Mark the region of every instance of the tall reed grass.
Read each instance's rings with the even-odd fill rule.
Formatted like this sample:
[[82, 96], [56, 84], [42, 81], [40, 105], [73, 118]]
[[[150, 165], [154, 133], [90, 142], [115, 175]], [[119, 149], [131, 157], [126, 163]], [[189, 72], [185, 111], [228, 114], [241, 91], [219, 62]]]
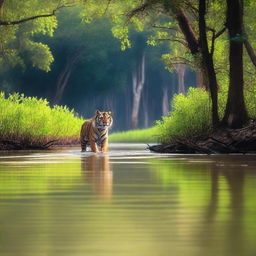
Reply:
[[39, 99], [35, 97], [26, 97], [22, 94], [15, 93], [11, 94], [7, 97], [2, 91], [0, 94], [0, 144], [2, 148], [9, 147], [24, 149], [22, 148], [41, 148], [49, 146], [53, 142], [60, 144], [65, 144], [74, 142], [78, 142], [81, 125], [83, 121], [73, 110], [69, 110], [66, 106], [55, 106], [51, 108], [48, 101], [45, 99]]

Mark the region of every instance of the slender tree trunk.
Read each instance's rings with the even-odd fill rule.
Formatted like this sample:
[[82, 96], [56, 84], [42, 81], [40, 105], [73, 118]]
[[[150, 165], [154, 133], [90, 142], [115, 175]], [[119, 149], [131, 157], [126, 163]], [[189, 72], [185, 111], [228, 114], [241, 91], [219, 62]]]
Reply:
[[0, 0], [0, 17], [4, 16], [3, 15], [3, 12], [4, 0]]
[[185, 65], [180, 63], [175, 65], [175, 69], [178, 75], [178, 91], [179, 95], [180, 93], [185, 95], [185, 86], [184, 82], [185, 72]]
[[227, 26], [229, 34], [229, 40], [230, 44], [229, 53], [229, 60], [230, 66], [229, 75], [230, 79], [229, 86], [228, 98], [223, 121], [223, 124], [229, 127], [234, 128], [240, 128], [248, 121], [248, 117], [244, 100], [244, 94], [243, 89], [244, 85], [243, 76], [243, 41], [244, 43], [243, 34], [243, 4], [241, 0], [227, 0]]
[[168, 116], [169, 114], [169, 101], [168, 92], [168, 88], [166, 85], [165, 88], [164, 86], [162, 90], [163, 92], [162, 108], [162, 115], [164, 116]]
[[144, 89], [143, 91], [142, 98], [143, 107], [144, 121], [144, 126], [146, 129], [149, 125], [149, 111], [148, 98], [148, 94], [147, 90]]
[[127, 88], [124, 93], [125, 110], [125, 123], [124, 127], [127, 129], [131, 127], [131, 107], [132, 97], [130, 88]]
[[200, 42], [200, 46], [202, 53], [202, 60], [204, 67], [202, 67], [206, 70], [208, 78], [208, 84], [210, 92], [212, 104], [212, 121], [213, 127], [214, 127], [218, 126], [219, 122], [218, 109], [218, 88], [216, 76], [214, 67], [213, 58], [212, 54], [209, 51], [207, 38], [206, 29], [205, 15], [206, 13], [206, 5], [205, 0], [199, 0], [199, 26]]
[[132, 111], [131, 126], [133, 129], [137, 127], [138, 123], [139, 108], [140, 106], [141, 96], [145, 81], [145, 52], [143, 52], [140, 63], [137, 69], [137, 70], [134, 71], [132, 75], [133, 102]]
[[212, 56], [209, 51], [206, 33], [205, 14], [206, 10], [205, 9], [205, 1], [200, 0], [199, 2], [201, 6], [201, 10], [199, 10], [199, 26], [201, 31], [200, 34], [200, 40], [197, 40], [196, 35], [194, 31], [190, 21], [188, 17], [184, 11], [180, 9], [172, 10], [175, 14], [179, 26], [186, 40], [189, 49], [192, 54], [198, 59], [198, 53], [202, 53], [202, 59], [198, 61], [200, 62], [200, 69], [202, 73], [204, 82], [204, 87], [210, 91], [211, 98], [212, 104], [212, 122], [214, 127], [218, 126], [219, 121], [218, 110], [218, 98], [217, 91], [218, 89], [216, 76], [214, 68]]
[[68, 83], [70, 76], [77, 61], [80, 55], [79, 53], [75, 53], [69, 56], [68, 57], [65, 66], [63, 70], [60, 74], [57, 81], [55, 96], [53, 102], [54, 104], [58, 104], [60, 103], [64, 93], [64, 91]]
[[202, 71], [202, 69], [199, 69], [196, 73], [196, 82], [197, 88], [205, 88], [206, 90], [207, 86], [207, 79], [206, 72]]

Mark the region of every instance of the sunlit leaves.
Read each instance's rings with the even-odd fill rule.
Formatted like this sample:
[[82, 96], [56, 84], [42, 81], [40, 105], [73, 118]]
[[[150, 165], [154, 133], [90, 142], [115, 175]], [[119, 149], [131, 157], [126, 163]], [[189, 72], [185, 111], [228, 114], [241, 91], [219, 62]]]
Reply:
[[33, 66], [43, 70], [46, 71], [50, 71], [50, 65], [53, 61], [54, 59], [51, 52], [49, 47], [46, 45], [42, 43], [30, 41], [28, 39], [26, 47], [26, 51], [29, 56]]
[[[42, 34], [52, 36], [57, 26], [57, 21], [55, 16], [40, 18], [16, 25], [4, 26], [0, 26], [0, 54], [1, 52], [0, 63], [2, 73], [8, 66], [12, 67], [15, 65], [25, 66], [28, 61], [24, 56], [31, 56], [30, 60], [34, 66], [45, 71], [49, 71], [53, 58], [49, 48], [41, 43], [33, 42], [35, 35]], [[23, 1], [15, 0], [4, 1], [3, 9], [0, 16], [0, 20], [9, 22], [18, 21], [22, 19], [44, 14], [53, 14], [53, 11], [61, 6], [74, 3], [74, 1], [53, 0], [49, 1], [45, 0], [27, 0]], [[32, 51], [36, 51], [33, 54]]]
[[113, 34], [116, 38], [120, 39], [121, 43], [121, 49], [124, 50], [127, 48], [131, 47], [131, 44], [128, 37], [128, 28], [126, 27], [120, 26], [116, 26], [112, 28], [112, 32]]

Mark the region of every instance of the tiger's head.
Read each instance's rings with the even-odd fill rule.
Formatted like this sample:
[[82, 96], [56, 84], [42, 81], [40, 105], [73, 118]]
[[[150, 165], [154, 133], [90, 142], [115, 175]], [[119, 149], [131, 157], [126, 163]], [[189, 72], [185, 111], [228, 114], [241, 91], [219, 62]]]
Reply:
[[97, 109], [95, 116], [95, 127], [99, 129], [103, 129], [110, 128], [112, 126], [113, 120], [112, 114], [111, 111], [103, 112], [102, 112], [98, 110]]

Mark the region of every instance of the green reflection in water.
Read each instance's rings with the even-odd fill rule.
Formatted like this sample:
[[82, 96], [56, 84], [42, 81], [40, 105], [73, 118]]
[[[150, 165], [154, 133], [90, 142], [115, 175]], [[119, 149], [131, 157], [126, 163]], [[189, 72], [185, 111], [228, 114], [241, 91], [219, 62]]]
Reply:
[[213, 157], [203, 157], [198, 161], [190, 160], [194, 157], [189, 157], [185, 161], [155, 160], [150, 161], [152, 164], [151, 169], [163, 187], [167, 187], [176, 183], [179, 191], [179, 200], [181, 209], [186, 209], [192, 213], [191, 218], [195, 218], [200, 219], [196, 226], [189, 225], [192, 237], [197, 238], [201, 248], [198, 255], [203, 255], [203, 247], [205, 250], [205, 255], [254, 255], [256, 252], [255, 242], [256, 232], [256, 225], [254, 224], [256, 219], [256, 204], [255, 197], [256, 183], [255, 162], [256, 158], [253, 156], [244, 157], [228, 156], [215, 156]]
[[143, 152], [140, 157], [107, 156], [97, 155], [78, 155], [47, 157], [21, 158], [17, 160], [3, 158], [0, 162], [0, 255], [27, 255], [79, 255], [180, 255], [184, 256], [219, 255], [254, 255], [255, 250], [256, 224], [255, 198], [256, 178], [254, 158], [214, 157], [151, 157]]

